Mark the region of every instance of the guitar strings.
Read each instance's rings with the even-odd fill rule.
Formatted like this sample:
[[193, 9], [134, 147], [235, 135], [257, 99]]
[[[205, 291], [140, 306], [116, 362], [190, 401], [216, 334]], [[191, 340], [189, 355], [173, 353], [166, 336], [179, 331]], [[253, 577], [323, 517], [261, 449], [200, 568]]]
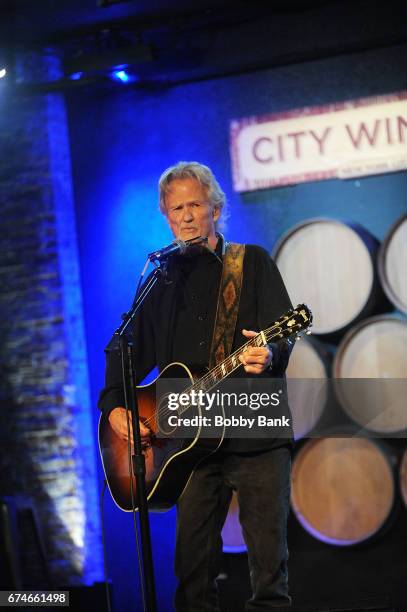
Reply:
[[[235, 357], [244, 352], [245, 349], [250, 346], [260, 346], [264, 345], [263, 340], [260, 345], [255, 342], [260, 338], [262, 341], [262, 333], [267, 337], [274, 330], [281, 327], [281, 324], [292, 316], [285, 315], [283, 319], [273, 325], [262, 332], [260, 332], [231, 354], [225, 361], [230, 360]], [[192, 385], [186, 388], [182, 393], [188, 393], [192, 390], [194, 386], [202, 386], [204, 380], [207, 379], [209, 380], [214, 378], [214, 374], [216, 371], [216, 378], [219, 374], [223, 374], [221, 366], [217, 365], [213, 369]], [[169, 408], [165, 407], [156, 411], [155, 415], [143, 421], [144, 426], [154, 423], [154, 421], [158, 422], [160, 417], [164, 417], [169, 412]], [[235, 370], [243, 364], [239, 362], [240, 363], [236, 366], [227, 374], [228, 376]], [[271, 340], [280, 334], [281, 330], [273, 335], [266, 339]], [[218, 384], [221, 380], [214, 381], [211, 388], [212, 388]], [[180, 413], [180, 414], [190, 408], [190, 406], [186, 406]]]

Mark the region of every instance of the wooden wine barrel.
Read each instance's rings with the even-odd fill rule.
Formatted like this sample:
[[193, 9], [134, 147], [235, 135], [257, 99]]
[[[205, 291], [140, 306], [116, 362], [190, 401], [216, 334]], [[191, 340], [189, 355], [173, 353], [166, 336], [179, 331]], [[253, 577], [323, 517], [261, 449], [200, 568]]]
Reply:
[[384, 298], [375, 268], [375, 262], [379, 244], [377, 240], [361, 227], [343, 223], [332, 219], [310, 219], [292, 228], [280, 240], [273, 251], [273, 255], [282, 275], [293, 303], [306, 302], [313, 312], [313, 334], [335, 334], [342, 332], [357, 320], [376, 313]]
[[400, 468], [400, 489], [403, 500], [406, 507], [407, 507], [407, 448], [404, 452], [401, 463]]
[[236, 492], [233, 493], [228, 513], [222, 532], [223, 551], [229, 553], [239, 553], [244, 552], [247, 550], [238, 516], [239, 512], [239, 509]]
[[359, 543], [371, 537], [381, 529], [389, 518], [394, 503], [395, 489], [391, 462], [383, 450], [373, 441], [366, 438], [321, 438], [308, 441], [300, 450], [293, 462], [291, 506], [298, 520], [311, 535], [324, 542], [339, 546], [347, 546]]
[[286, 371], [288, 400], [291, 411], [294, 437], [297, 440], [305, 436], [313, 429], [323, 413], [327, 398], [327, 385], [328, 353], [317, 340], [305, 336], [296, 342], [290, 357], [289, 364]]
[[380, 279], [384, 290], [387, 296], [394, 305], [407, 315], [407, 214], [398, 220], [391, 228], [381, 246], [379, 251], [378, 266]]
[[407, 429], [407, 412], [406, 408], [407, 388], [407, 321], [387, 315], [370, 318], [358, 324], [348, 332], [339, 345], [333, 364], [334, 388], [341, 406], [351, 419], [363, 427], [380, 434], [393, 434], [402, 432]]

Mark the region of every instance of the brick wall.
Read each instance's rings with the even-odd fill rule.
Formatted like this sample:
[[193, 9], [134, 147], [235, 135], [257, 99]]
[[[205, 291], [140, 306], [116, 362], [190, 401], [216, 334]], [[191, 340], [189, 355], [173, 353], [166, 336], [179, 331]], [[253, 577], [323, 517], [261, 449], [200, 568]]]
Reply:
[[[0, 495], [22, 495], [33, 500], [39, 517], [53, 581], [57, 584], [78, 584], [92, 582], [100, 578], [101, 572], [94, 447], [90, 412], [81, 298], [68, 140], [64, 101], [61, 94], [29, 95], [19, 93], [18, 86], [0, 83], [2, 90], [0, 94], [0, 355]], [[50, 52], [44, 55], [32, 54], [16, 58], [15, 81], [20, 84], [44, 74], [59, 74], [58, 60]]]

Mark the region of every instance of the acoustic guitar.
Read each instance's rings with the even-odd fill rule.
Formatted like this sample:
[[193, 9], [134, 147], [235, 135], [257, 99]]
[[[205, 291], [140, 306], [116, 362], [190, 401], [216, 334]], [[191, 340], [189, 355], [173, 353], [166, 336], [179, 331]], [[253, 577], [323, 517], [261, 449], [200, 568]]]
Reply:
[[[197, 379], [185, 364], [172, 363], [165, 367], [155, 380], [148, 385], [136, 387], [138, 406], [141, 421], [151, 430], [150, 442], [143, 450], [146, 468], [146, 485], [149, 510], [166, 511], [174, 505], [186, 487], [194, 469], [200, 461], [218, 449], [224, 439], [225, 425], [210, 430], [206, 427], [204, 406], [195, 399], [209, 393], [242, 365], [238, 357], [250, 346], [260, 347], [284, 337], [297, 336], [312, 325], [312, 313], [306, 305], [300, 304], [294, 310], [290, 310], [268, 328], [260, 332], [208, 372]], [[132, 496], [136, 510], [138, 506], [136, 481], [130, 469], [131, 457], [128, 443], [120, 438], [111, 427], [106, 416], [102, 414], [99, 421], [99, 446], [106, 480], [114, 502], [124, 511], [132, 511]], [[184, 401], [175, 408], [171, 403], [174, 396], [180, 397], [181, 392]], [[185, 431], [184, 423], [192, 423], [186, 438], [179, 434]], [[225, 416], [222, 406], [217, 406], [222, 421]], [[211, 410], [212, 422], [217, 415]]]

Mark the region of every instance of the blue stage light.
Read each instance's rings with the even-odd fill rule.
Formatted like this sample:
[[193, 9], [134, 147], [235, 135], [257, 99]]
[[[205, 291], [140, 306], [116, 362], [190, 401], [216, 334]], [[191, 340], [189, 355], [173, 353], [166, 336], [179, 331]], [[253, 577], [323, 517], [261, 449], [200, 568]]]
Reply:
[[130, 77], [126, 71], [122, 69], [118, 70], [116, 70], [112, 72], [112, 77], [116, 80], [126, 83], [130, 81]]
[[0, 69], [0, 78], [4, 78], [7, 74], [7, 71], [5, 67], [4, 67]]
[[78, 80], [83, 76], [83, 72], [74, 72], [76, 73], [72, 73], [69, 78], [72, 80]]

